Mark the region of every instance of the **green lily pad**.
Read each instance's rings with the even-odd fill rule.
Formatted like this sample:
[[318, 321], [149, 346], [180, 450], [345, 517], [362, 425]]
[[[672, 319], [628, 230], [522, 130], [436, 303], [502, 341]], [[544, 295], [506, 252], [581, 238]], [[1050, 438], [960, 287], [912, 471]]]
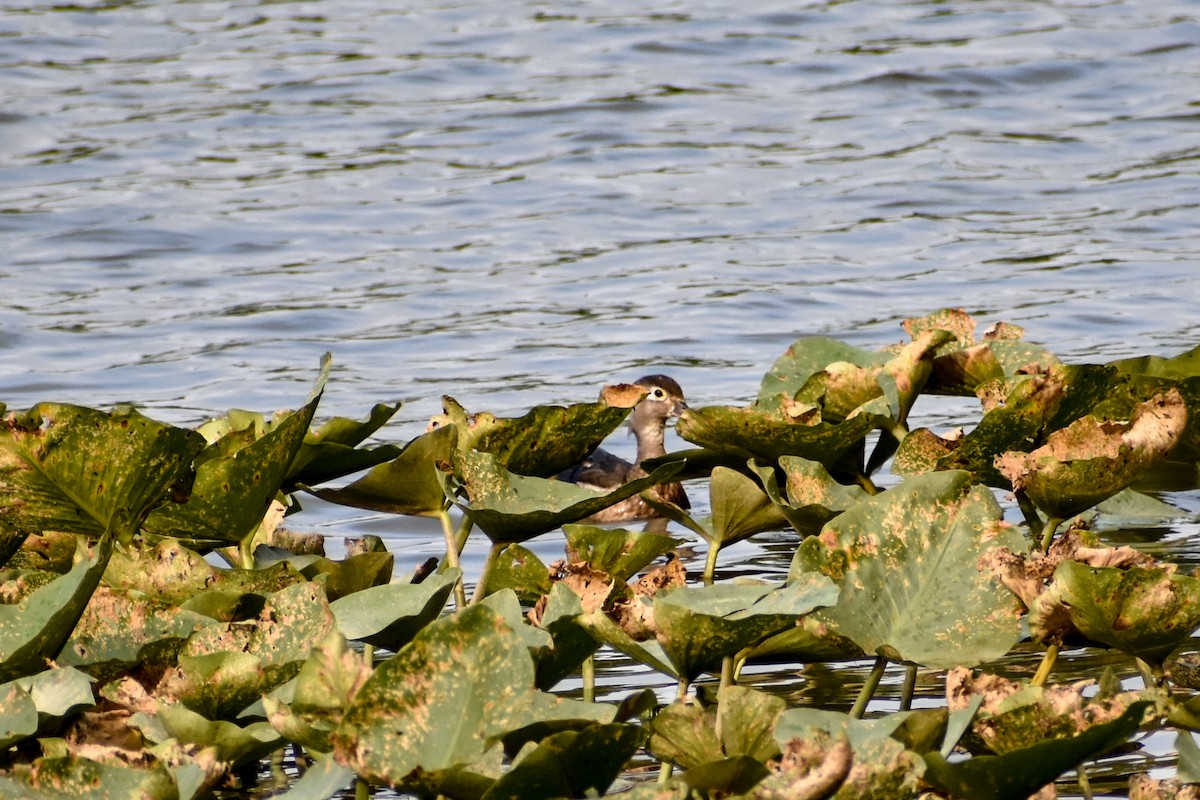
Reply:
[[56, 659], [59, 666], [77, 666], [94, 675], [107, 676], [140, 665], [173, 665], [177, 655], [187, 638], [197, 629], [214, 622], [208, 618], [136, 593], [115, 591], [101, 585], [95, 590], [70, 638]]
[[656, 559], [680, 545], [682, 540], [654, 532], [603, 528], [587, 525], [567, 524], [563, 528], [567, 544], [568, 560], [587, 563], [592, 568], [607, 573], [620, 582], [626, 582]]
[[364, 641], [375, 646], [396, 651], [412, 640], [414, 636], [441, 613], [461, 572], [452, 568], [431, 576], [419, 584], [392, 583], [360, 591], [334, 601], [330, 605], [338, 629], [347, 639]]
[[1029, 615], [1030, 632], [1041, 641], [1060, 641], [1073, 630], [1092, 641], [1107, 645], [1158, 664], [1174, 649], [1188, 639], [1200, 625], [1200, 579], [1172, 573], [1160, 568], [1151, 569], [1138, 567], [1127, 569], [1092, 567], [1073, 561], [1063, 561], [1056, 567], [1052, 583], [1033, 602]]
[[243, 727], [227, 721], [213, 721], [180, 705], [163, 704], [159, 708], [156, 716], [170, 736], [185, 744], [214, 748], [218, 759], [227, 763], [233, 768], [257, 761], [284, 746], [284, 741], [277, 731], [266, 722], [256, 722]]
[[598, 795], [603, 795], [641, 744], [644, 735], [637, 726], [620, 723], [593, 725], [579, 731], [565, 731], [546, 738], [534, 749], [515, 762], [483, 796], [482, 800], [548, 800], [589, 796], [588, 792]]
[[555, 583], [549, 590], [545, 604], [541, 611], [539, 626], [551, 635], [552, 643], [549, 648], [535, 649], [532, 653], [535, 663], [535, 685], [539, 690], [548, 691], [569, 675], [576, 673], [583, 662], [595, 653], [599, 646], [598, 642], [578, 620], [584, 609], [578, 595], [560, 583]]
[[1129, 423], [1100, 421], [1090, 416], [1082, 417], [1067, 427], [1051, 434], [1044, 445], [1030, 452], [1008, 452], [996, 459], [996, 467], [1011, 483], [1015, 491], [1023, 492], [1042, 512], [1059, 519], [1066, 519], [1091, 507], [1130, 485], [1146, 470], [1165, 457], [1178, 441], [1186, 421], [1186, 406], [1178, 392], [1173, 389], [1139, 406]]
[[354, 778], [353, 770], [339, 764], [332, 755], [323, 755], [312, 763], [298, 780], [290, 786], [286, 792], [274, 796], [276, 800], [328, 800], [350, 785]]
[[458, 429], [458, 446], [461, 454], [472, 450], [488, 453], [508, 470], [521, 475], [549, 478], [579, 463], [608, 437], [627, 417], [632, 405], [611, 405], [603, 401], [565, 406], [537, 406], [519, 418], [498, 418], [486, 413], [477, 414], [468, 419], [465, 411], [452, 398], [444, 397], [443, 402], [447, 420]]
[[81, 710], [95, 705], [91, 678], [79, 670], [69, 667], [56, 667], [0, 685], [0, 748], [6, 748], [17, 742], [35, 735], [46, 725], [59, 726], [67, 718]]
[[[111, 527], [100, 539], [89, 556], [85, 553], [76, 566], [69, 572], [42, 586], [14, 605], [0, 604], [0, 683], [40, 672], [47, 661], [58, 654], [72, 633], [103, 573], [113, 548], [114, 533]], [[129, 533], [136, 525], [125, 518], [124, 512], [117, 512], [111, 525]]]
[[84, 800], [106, 800], [110, 798], [144, 798], [148, 800], [173, 800], [179, 797], [179, 790], [170, 773], [161, 765], [146, 769], [136, 767], [105, 764], [85, 758], [56, 757], [39, 759], [29, 766], [17, 769], [10, 775], [0, 775], [0, 796], [33, 800], [62, 800], [69, 797]]
[[377, 404], [372, 407], [367, 420], [361, 422], [342, 417], [330, 419], [308, 432], [288, 471], [288, 483], [312, 486], [367, 469], [394, 459], [402, 448], [388, 444], [363, 449], [359, 445], [389, 421], [401, 407], [400, 402], [393, 405]]
[[209, 719], [230, 719], [263, 694], [296, 676], [314, 646], [325, 639], [335, 628], [335, 620], [319, 584], [306, 582], [283, 589], [269, 598], [255, 626], [236, 623], [210, 625], [199, 630], [189, 638], [178, 658], [179, 671], [161, 687], [166, 694]]
[[1172, 357], [1152, 355], [1117, 360], [1108, 363], [1122, 373], [1163, 378], [1179, 381], [1194, 377], [1200, 377], [1200, 345]]
[[[305, 406], [278, 422], [267, 434], [248, 443], [234, 434], [219, 440], [198, 457], [195, 481], [187, 503], [160, 507], [147, 518], [144, 528], [147, 534], [157, 537], [177, 538], [197, 546], [211, 547], [240, 542], [257, 528], [287, 478], [290, 466], [300, 450], [310, 426], [328, 377], [330, 363], [327, 357], [322, 360], [320, 375]], [[227, 439], [237, 442], [225, 445]]]
[[914, 796], [925, 768], [920, 756], [906, 748], [896, 735], [911, 716], [911, 712], [901, 712], [873, 720], [854, 719], [845, 714], [811, 708], [793, 708], [779, 715], [775, 728], [775, 738], [786, 755], [802, 743], [816, 742], [826, 746], [844, 737], [852, 749], [851, 767], [837, 785], [837, 791], [827, 796], [842, 800], [883, 800]]
[[[387, 584], [392, 578], [394, 563], [393, 553], [386, 552], [366, 552], [350, 555], [340, 562], [319, 556], [287, 556], [281, 560], [287, 561], [305, 578], [319, 583], [324, 587], [327, 598], [331, 601], [377, 586]], [[256, 566], [268, 566], [274, 562], [270, 560], [263, 562], [256, 558]]]
[[608, 493], [597, 492], [571, 483], [515, 474], [505, 469], [493, 455], [470, 450], [458, 456], [456, 469], [469, 499], [469, 504], [460, 503], [460, 507], [493, 542], [510, 543], [522, 541], [587, 517], [625, 498], [669, 481], [682, 469], [682, 463], [663, 465], [646, 477], [629, 482]]
[[686, 409], [675, 428], [682, 438], [708, 449], [737, 454], [741, 460], [752, 458], [770, 462], [783, 456], [796, 455], [830, 466], [835, 465], [863, 441], [876, 425], [869, 415], [859, 415], [840, 422], [829, 422], [807, 415], [793, 416], [787, 409], [718, 407]]
[[1045, 739], [1039, 743], [998, 756], [978, 756], [952, 763], [939, 753], [925, 754], [925, 780], [937, 788], [956, 797], [968, 797], [980, 800], [1024, 800], [1044, 786], [1084, 761], [1101, 755], [1124, 742], [1137, 731], [1147, 704], [1138, 703], [1131, 706], [1117, 719], [1088, 729], [1074, 737]]
[[414, 773], [436, 773], [477, 762], [502, 734], [526, 723], [535, 670], [526, 647], [493, 610], [479, 604], [427, 625], [408, 645], [374, 671], [355, 697], [332, 738], [337, 758], [372, 783], [400, 786]]
[[763, 411], [777, 411], [783, 408], [786, 400], [794, 400], [797, 394], [814, 375], [826, 369], [830, 364], [845, 363], [866, 368], [881, 367], [889, 358], [887, 354], [864, 350], [834, 339], [823, 337], [802, 337], [794, 342], [783, 355], [779, 357], [763, 377], [755, 407]]
[[778, 463], [785, 476], [785, 483], [781, 490], [775, 468], [752, 460], [749, 465], [761, 483], [767, 495], [797, 532], [806, 533], [817, 532], [826, 522], [868, 496], [867, 492], [859, 485], [844, 485], [836, 481], [824, 466], [818, 462], [794, 456], [783, 456]]
[[140, 592], [170, 605], [184, 606], [197, 611], [206, 596], [219, 593], [231, 593], [233, 600], [248, 592], [270, 594], [306, 579], [285, 561], [263, 569], [225, 569], [212, 566], [198, 553], [175, 540], [167, 539], [152, 545], [137, 542], [117, 550], [113, 555], [104, 574], [104, 583], [114, 589]]
[[130, 409], [108, 413], [66, 404], [42, 403], [21, 414], [13, 415], [0, 422], [0, 490], [4, 512], [0, 517], [0, 565], [19, 548], [26, 535], [51, 530], [99, 537], [121, 507], [129, 511], [131, 518], [140, 520], [150, 508], [166, 499], [168, 487], [175, 485], [175, 493], [185, 495], [192, 461], [204, 446], [203, 438], [193, 432], [158, 423]]
[[509, 544], [499, 554], [487, 580], [486, 595], [505, 589], [513, 589], [521, 599], [532, 602], [549, 593], [552, 587], [549, 569], [533, 552], [518, 544]]
[[787, 709], [787, 702], [780, 697], [746, 687], [732, 685], [719, 689], [717, 705], [704, 707], [693, 701], [677, 701], [658, 712], [651, 722], [649, 749], [659, 759], [689, 770], [730, 757], [747, 756], [763, 764], [778, 756], [780, 749], [773, 736], [776, 719]]
[[309, 751], [328, 753], [332, 751], [331, 736], [359, 690], [371, 674], [371, 669], [360, 654], [348, 647], [345, 638], [335, 633], [316, 645], [296, 677], [290, 705], [268, 696], [263, 698], [264, 707], [271, 725], [287, 740], [300, 744]]
[[935, 472], [907, 479], [901, 485], [861, 502], [827, 524], [820, 536], [806, 539], [797, 550], [791, 569], [792, 578], [814, 570], [836, 579], [842, 588], [836, 607], [820, 610], [814, 616], [870, 653], [933, 667], [983, 663], [1003, 656], [1019, 638], [1019, 613], [1015, 599], [998, 581], [981, 571], [976, 562], [985, 550], [1004, 545], [1018, 552], [1026, 547], [1020, 532], [1001, 523], [1002, 512], [989, 490], [974, 483], [967, 472]]
[[407, 444], [392, 460], [374, 467], [364, 476], [342, 488], [305, 489], [326, 501], [344, 505], [391, 513], [419, 516], [439, 516], [448, 505], [438, 473], [438, 464], [449, 464], [456, 445], [458, 430], [455, 426], [444, 426], [421, 435]]
[[722, 585], [701, 587], [682, 587], [661, 593], [654, 598], [654, 617], [659, 643], [679, 676], [692, 680], [704, 670], [717, 668], [724, 657], [732, 655], [771, 635], [793, 626], [798, 618], [820, 607], [832, 605], [837, 600], [837, 590], [833, 582], [822, 576], [811, 575], [779, 588], [767, 585], [751, 586]]

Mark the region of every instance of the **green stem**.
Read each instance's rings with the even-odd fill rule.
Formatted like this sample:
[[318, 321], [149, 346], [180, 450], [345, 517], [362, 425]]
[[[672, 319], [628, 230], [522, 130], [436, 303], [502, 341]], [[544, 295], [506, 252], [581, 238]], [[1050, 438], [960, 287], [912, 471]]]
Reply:
[[486, 595], [486, 586], [499, 555], [505, 546], [504, 542], [493, 542], [490, 548], [477, 583], [476, 587], [469, 604], [474, 605], [478, 604]]
[[250, 570], [254, 569], [253, 541], [254, 537], [252, 534], [240, 541], [238, 546], [239, 554], [239, 559], [241, 563], [241, 569]]
[[704, 585], [711, 586], [714, 582], [716, 561], [721, 545], [716, 542], [712, 542], [706, 557], [706, 561], [703, 576]]
[[870, 495], [873, 496], [878, 494], [878, 489], [870, 478], [869, 476], [860, 473], [855, 475], [855, 482]]
[[879, 655], [863, 686], [854, 705], [849, 714], [851, 718], [860, 719], [864, 716], [867, 707], [876, 690], [886, 668], [887, 659]]
[[1019, 490], [1014, 492], [1019, 508], [1028, 526], [1033, 537], [1039, 537], [1043, 530], [1044, 525], [1041, 517], [1035, 506], [1025, 493]]
[[1085, 800], [1093, 800], [1093, 794], [1084, 764], [1080, 764], [1077, 768], [1077, 777], [1079, 786], [1082, 794]]
[[595, 702], [595, 682], [596, 678], [594, 656], [588, 656], [584, 661], [582, 665], [582, 699], [586, 702]]
[[1054, 535], [1061, 524], [1064, 520], [1053, 516], [1049, 516], [1042, 533], [1041, 542], [1041, 550], [1043, 553], [1047, 552], [1053, 540]]
[[1056, 643], [1048, 646], [1046, 651], [1035, 675], [1031, 681], [1032, 686], [1044, 686], [1055, 665], [1059, 652], [1059, 647]]
[[906, 711], [911, 710], [917, 679], [917, 666], [909, 663], [906, 667], [906, 673], [904, 682], [902, 688], [900, 702], [900, 711]]
[[722, 661], [722, 669], [720, 679], [719, 689], [724, 689], [735, 684], [736, 680], [735, 675], [735, 659], [733, 655], [725, 657]]
[[368, 800], [371, 796], [370, 786], [366, 781], [361, 778], [357, 778], [355, 782], [355, 800]]
[[[448, 508], [443, 508], [439, 515], [442, 525], [445, 544], [445, 553], [444, 562], [447, 567], [454, 568], [460, 568], [459, 551], [456, 538]], [[460, 569], [460, 575], [454, 586], [456, 608], [461, 609], [467, 605], [463, 580]]]

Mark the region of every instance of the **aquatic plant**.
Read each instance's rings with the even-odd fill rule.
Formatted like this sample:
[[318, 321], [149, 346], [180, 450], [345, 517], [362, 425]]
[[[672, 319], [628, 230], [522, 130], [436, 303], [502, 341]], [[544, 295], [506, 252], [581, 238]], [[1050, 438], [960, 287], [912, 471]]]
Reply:
[[[326, 358], [304, 404], [271, 417], [238, 409], [192, 430], [159, 423], [129, 408], [104, 411], [50, 401], [6, 415], [0, 431], [0, 796], [61, 797], [103, 786], [110, 795], [197, 799], [228, 783], [245, 785], [260, 764], [289, 748], [306, 768], [285, 796], [326, 799], [354, 785], [460, 800], [602, 796], [625, 774], [625, 797], [866, 798], [1026, 798], [1070, 774], [1086, 796], [1090, 778], [1141, 730], [1179, 729], [1180, 779], [1200, 777], [1200, 754], [1188, 732], [1200, 729], [1200, 695], [1184, 652], [1200, 622], [1200, 581], [1146, 551], [1108, 545], [1088, 527], [1108, 519], [1185, 517], [1185, 512], [1136, 492], [1164, 473], [1193, 489], [1200, 446], [1200, 351], [1095, 364], [1065, 364], [1008, 324], [976, 338], [973, 318], [948, 309], [905, 322], [910, 342], [873, 352], [827, 338], [799, 338], [768, 370], [751, 405], [691, 408], [679, 419], [678, 434], [698, 447], [650, 462], [647, 476], [606, 494], [553, 479], [612, 434], [641, 394], [612, 386], [596, 402], [534, 407], [517, 418], [468, 411], [449, 396], [427, 430], [403, 444], [377, 443], [400, 404], [376, 404], [364, 418], [315, 421], [330, 369]], [[403, 573], [378, 541], [335, 561], [279, 527], [284, 514], [300, 514], [306, 493], [353, 507], [440, 520], [445, 557]], [[747, 677], [767, 660], [809, 670], [844, 664], [867, 671], [854, 703], [798, 696]], [[595, 701], [596, 653], [620, 653], [674, 683], [671, 697], [629, 688], [618, 703]], [[786, 575], [734, 579], [721, 569], [725, 549], [762, 533], [791, 554]], [[1110, 670], [1094, 676], [1096, 687], [1053, 681], [1067, 646], [1108, 652], [1140, 672], [1142, 683], [1123, 687]], [[978, 424], [957, 434], [909, 427], [918, 402], [941, 395], [979, 398]], [[582, 524], [595, 512], [637, 493], [662, 514], [658, 528], [637, 531]], [[660, 502], [647, 489], [677, 479], [708, 482], [708, 517]], [[491, 542], [480, 574], [464, 574], [458, 555], [476, 531]], [[565, 557], [548, 566], [525, 544], [548, 533], [562, 536]], [[884, 675], [893, 667], [903, 672], [898, 709], [874, 701]], [[913, 710], [917, 681], [944, 681], [945, 702]], [[1138, 796], [1167, 796], [1157, 780], [1133, 776]], [[1041, 659], [1033, 677], [1007, 675], [1014, 660]], [[704, 548], [703, 568], [690, 575], [684, 546]], [[650, 766], [658, 781], [637, 780]]]

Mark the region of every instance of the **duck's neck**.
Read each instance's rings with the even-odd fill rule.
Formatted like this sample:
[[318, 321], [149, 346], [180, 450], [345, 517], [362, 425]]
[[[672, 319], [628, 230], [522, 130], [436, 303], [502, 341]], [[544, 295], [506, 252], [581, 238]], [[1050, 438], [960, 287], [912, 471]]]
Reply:
[[637, 444], [637, 454], [636, 463], [640, 465], [645, 460], [660, 457], [666, 454], [665, 445], [665, 420], [659, 419], [654, 419], [645, 421], [633, 429]]

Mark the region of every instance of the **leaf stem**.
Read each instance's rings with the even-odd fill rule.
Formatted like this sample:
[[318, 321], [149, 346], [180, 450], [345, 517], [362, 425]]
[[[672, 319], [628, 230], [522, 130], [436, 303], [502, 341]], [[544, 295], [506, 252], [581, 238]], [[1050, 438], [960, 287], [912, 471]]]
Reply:
[[721, 547], [718, 542], [712, 541], [707, 554], [703, 577], [704, 585], [710, 586], [714, 583], [716, 560]]
[[582, 668], [582, 698], [584, 702], [595, 702], [595, 683], [596, 677], [594, 656], [589, 656], [583, 661]]
[[1019, 508], [1031, 533], [1035, 538], [1040, 536], [1043, 530], [1044, 524], [1040, 515], [1036, 507], [1023, 490], [1015, 490], [1014, 495]]
[[486, 587], [500, 552], [505, 547], [505, 543], [501, 542], [493, 542], [489, 550], [469, 605], [477, 605], [486, 595]]
[[917, 679], [917, 666], [914, 664], [906, 664], [906, 670], [905, 679], [902, 687], [899, 710], [904, 711], [911, 710]]
[[888, 661], [884, 656], [878, 656], [873, 667], [866, 680], [849, 715], [853, 719], [860, 719], [864, 716], [866, 709], [876, 690], [886, 668]]
[[735, 674], [735, 657], [731, 655], [723, 658], [719, 689], [723, 689], [730, 686], [734, 685], [736, 681]]
[[1041, 550], [1043, 553], [1047, 552], [1052, 542], [1055, 533], [1064, 520], [1053, 516], [1049, 516], [1044, 527], [1041, 538]]
[[1059, 645], [1052, 644], [1048, 646], [1036, 673], [1031, 681], [1031, 685], [1036, 686], [1044, 686], [1050, 675], [1053, 669], [1059, 653]]
[[[448, 508], [444, 506], [438, 517], [442, 525], [446, 548], [444, 562], [448, 568], [460, 568], [459, 552], [457, 540]], [[461, 609], [467, 606], [463, 577], [460, 570], [459, 577], [455, 584], [454, 589], [456, 608]]]

